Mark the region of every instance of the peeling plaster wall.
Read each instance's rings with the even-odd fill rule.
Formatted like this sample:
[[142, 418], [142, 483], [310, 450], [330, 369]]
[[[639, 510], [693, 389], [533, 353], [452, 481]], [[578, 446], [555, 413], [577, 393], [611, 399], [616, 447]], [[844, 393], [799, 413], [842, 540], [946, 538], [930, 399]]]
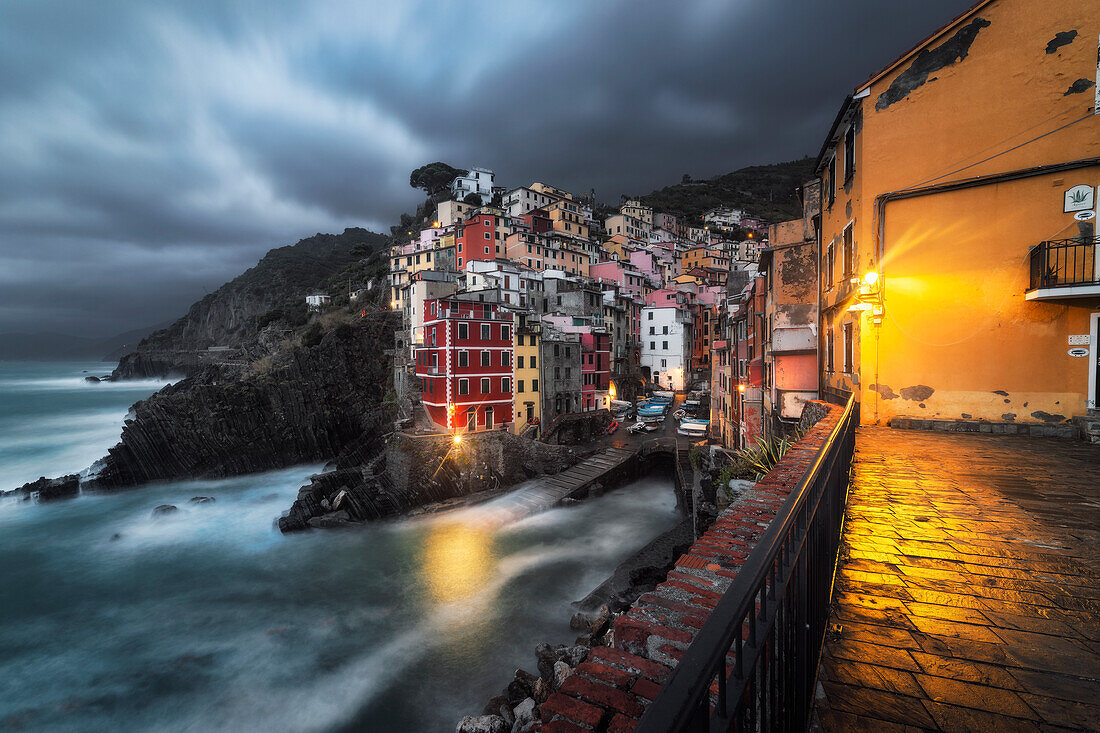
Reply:
[[[1078, 183], [1100, 186], [1100, 169], [1094, 168], [888, 203], [883, 262], [876, 262], [874, 198], [887, 192], [1100, 155], [1100, 116], [1091, 115], [1092, 93], [1067, 93], [1080, 79], [1091, 80], [1096, 74], [1095, 0], [1029, 3], [998, 0], [985, 6], [870, 83], [866, 97], [854, 101], [856, 173], [845, 185], [843, 140], [847, 121], [836, 131], [837, 183], [835, 204], [822, 208], [822, 257], [831, 241], [836, 253], [832, 288], [822, 287], [821, 344], [830, 329], [835, 333], [834, 372], [823, 375], [826, 387], [853, 390], [862, 402], [862, 422], [884, 424], [893, 416], [1002, 420], [1010, 412], [1017, 422], [1042, 422], [1085, 412], [1088, 359], [1068, 357], [1068, 335], [1088, 333], [1089, 314], [1100, 308], [1100, 298], [1040, 302], [1024, 301], [1029, 278], [1028, 250], [1038, 242], [1076, 235], [1073, 217], [1062, 212], [1062, 190]], [[856, 249], [854, 275], [881, 267], [886, 310], [881, 326], [873, 326], [871, 316], [847, 312], [853, 291], [842, 275], [842, 229], [851, 222]], [[854, 374], [841, 373], [842, 326], [851, 321], [857, 341]], [[933, 391], [920, 399], [905, 399], [903, 390], [924, 385]], [[1041, 135], [1083, 117], [1082, 121], [1046, 136]]]

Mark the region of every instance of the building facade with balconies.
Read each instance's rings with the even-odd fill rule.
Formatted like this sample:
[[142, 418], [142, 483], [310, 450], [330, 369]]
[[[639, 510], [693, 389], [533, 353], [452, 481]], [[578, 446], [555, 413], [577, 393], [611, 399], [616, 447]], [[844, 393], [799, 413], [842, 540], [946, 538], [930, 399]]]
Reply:
[[513, 423], [513, 315], [501, 307], [498, 296], [490, 292], [462, 293], [423, 302], [423, 341], [418, 340], [415, 347], [415, 371], [422, 384], [421, 401], [432, 421], [438, 428], [465, 431], [495, 428]]

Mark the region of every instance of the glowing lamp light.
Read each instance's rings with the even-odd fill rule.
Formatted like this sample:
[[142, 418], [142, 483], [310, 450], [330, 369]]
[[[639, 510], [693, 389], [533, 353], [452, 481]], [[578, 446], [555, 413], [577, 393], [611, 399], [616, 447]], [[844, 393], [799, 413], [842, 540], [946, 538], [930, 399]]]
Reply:
[[875, 271], [868, 271], [863, 277], [863, 281], [866, 285], [870, 286], [874, 286], [878, 282], [879, 278], [879, 274]]
[[744, 384], [739, 384], [738, 387], [738, 392], [743, 393], [746, 391], [746, 385]]
[[456, 433], [453, 437], [453, 444], [458, 445], [462, 442], [462, 438], [461, 434]]

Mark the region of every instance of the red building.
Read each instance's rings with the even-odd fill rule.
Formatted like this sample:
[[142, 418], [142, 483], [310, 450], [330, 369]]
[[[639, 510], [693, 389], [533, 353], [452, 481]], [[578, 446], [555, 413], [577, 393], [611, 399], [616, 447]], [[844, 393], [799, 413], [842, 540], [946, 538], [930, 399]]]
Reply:
[[738, 447], [754, 446], [756, 438], [762, 436], [763, 402], [763, 355], [765, 300], [764, 280], [756, 278], [749, 285], [746, 293], [740, 302], [738, 311], [733, 317], [735, 345], [730, 348], [734, 351], [733, 357], [734, 381], [737, 385], [737, 393], [734, 397], [735, 417], [738, 424]]
[[457, 267], [461, 270], [467, 262], [477, 260], [492, 260], [504, 254], [504, 218], [491, 213], [479, 213], [471, 216], [457, 227], [455, 240], [457, 245], [456, 260]]
[[611, 358], [610, 337], [607, 332], [593, 330], [581, 334], [581, 369], [582, 379], [581, 402], [583, 411], [598, 409], [609, 406], [600, 403], [602, 395], [597, 393], [608, 391], [610, 383], [610, 362]]
[[512, 376], [513, 365], [512, 315], [501, 308], [499, 303], [468, 300], [473, 294], [424, 301], [424, 342], [416, 350], [416, 373], [422, 384], [422, 401], [434, 423], [440, 427], [464, 430], [490, 429], [511, 423], [513, 412]]

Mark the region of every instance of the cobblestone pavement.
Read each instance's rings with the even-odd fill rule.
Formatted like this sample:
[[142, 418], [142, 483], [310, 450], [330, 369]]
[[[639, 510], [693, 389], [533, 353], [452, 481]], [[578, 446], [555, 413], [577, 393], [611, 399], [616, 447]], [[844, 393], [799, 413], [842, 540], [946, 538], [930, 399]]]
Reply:
[[1100, 468], [1100, 446], [1054, 439], [902, 431], [862, 427], [859, 431], [831, 621], [822, 658], [815, 710], [815, 729], [827, 731], [1017, 731], [1100, 730]]

